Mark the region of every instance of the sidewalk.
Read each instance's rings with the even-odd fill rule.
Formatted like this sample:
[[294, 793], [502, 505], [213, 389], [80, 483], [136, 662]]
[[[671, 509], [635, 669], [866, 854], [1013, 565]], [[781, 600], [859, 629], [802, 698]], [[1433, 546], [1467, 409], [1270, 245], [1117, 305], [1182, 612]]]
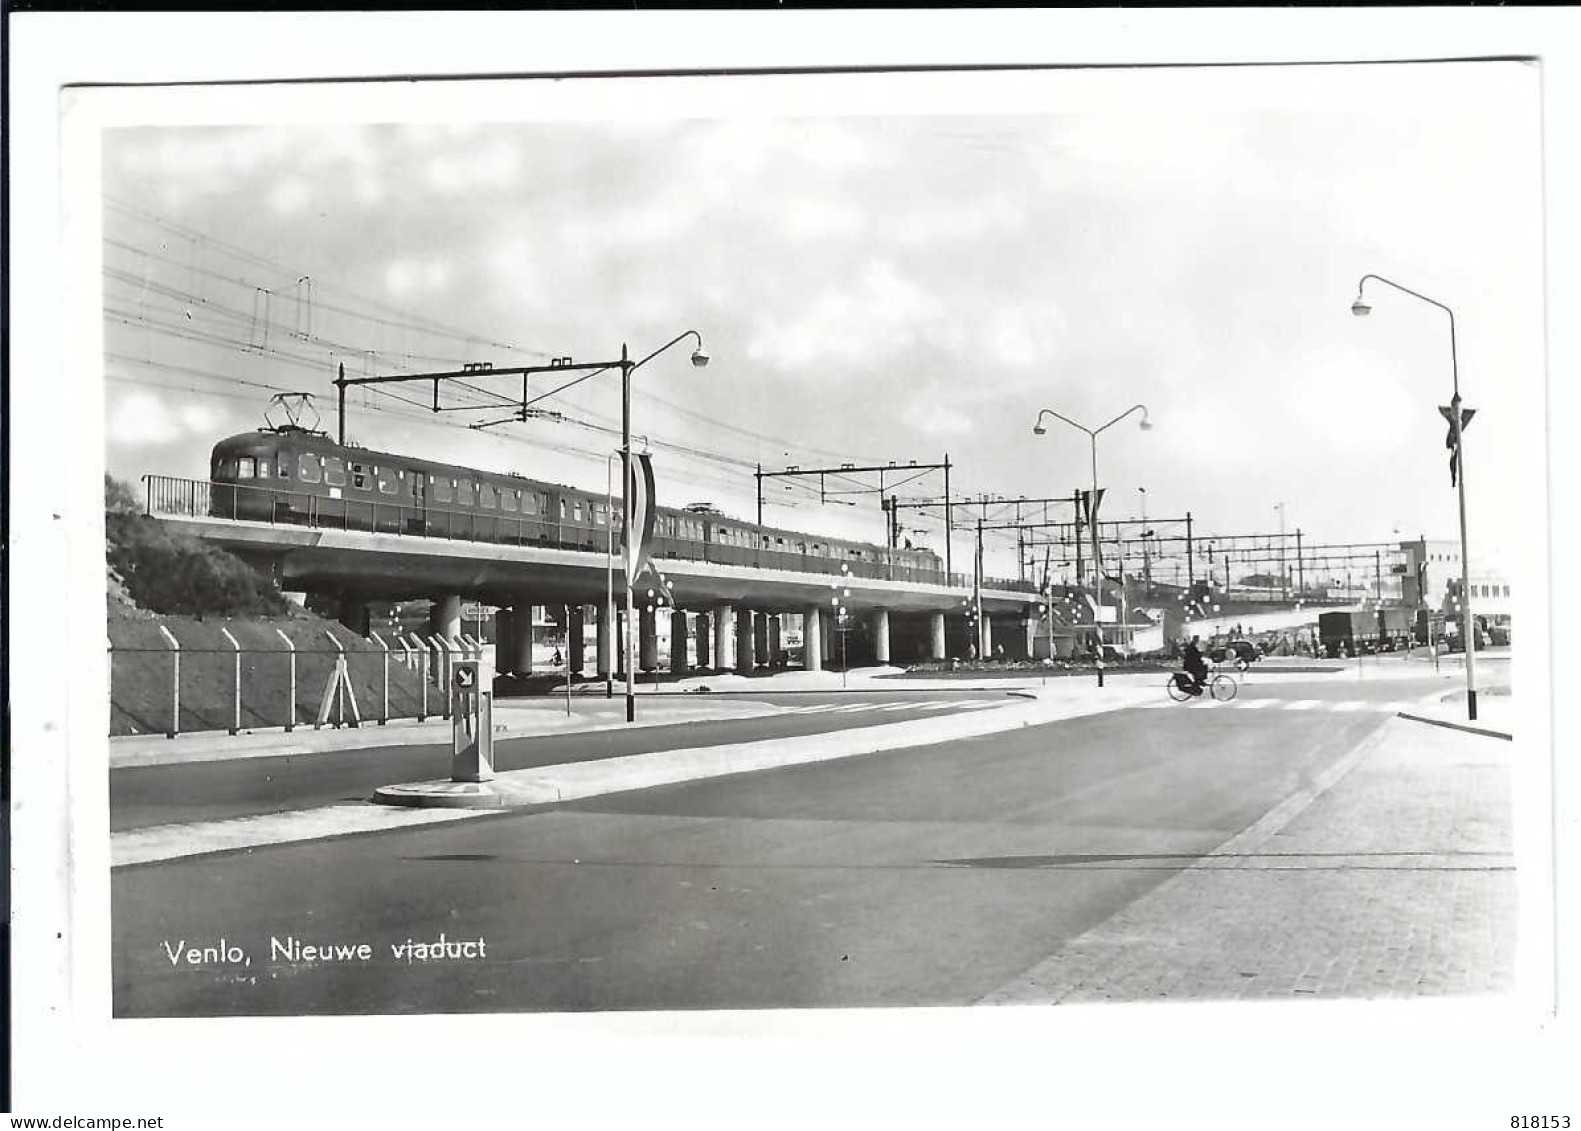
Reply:
[[[637, 687], [635, 724], [626, 724], [623, 691], [618, 684], [614, 699], [604, 699], [601, 684], [578, 685], [570, 698], [570, 714], [563, 698], [496, 699], [492, 710], [496, 739], [759, 717], [787, 712], [788, 708], [752, 699], [752, 695], [795, 693], [949, 692], [999, 696], [1023, 694], [1065, 705], [1101, 695], [1092, 678], [897, 681], [880, 678], [901, 668], [868, 668], [845, 673], [792, 671], [750, 678], [729, 673], [691, 677], [674, 683]], [[451, 722], [433, 717], [422, 724], [410, 719], [354, 727], [316, 729], [305, 723], [288, 733], [281, 729], [245, 731], [235, 736], [219, 731], [180, 735], [173, 739], [160, 735], [116, 736], [109, 739], [110, 768], [300, 755], [328, 751], [400, 745], [444, 744], [450, 742]], [[1111, 688], [1162, 686], [1163, 676], [1150, 674], [1112, 676], [1106, 681]], [[720, 694], [716, 697], [696, 694], [702, 687]], [[1109, 709], [1101, 699], [1093, 699], [1093, 709]]]
[[1328, 997], [1405, 997], [1509, 992], [1513, 987], [1517, 884], [1512, 853], [1509, 742], [1394, 718], [1317, 781], [1219, 848], [983, 999], [982, 1004], [1054, 1004], [1070, 1002]]
[[[203, 732], [168, 738], [161, 735], [117, 736], [109, 738], [110, 768], [300, 755], [328, 751], [403, 745], [444, 744], [451, 742], [452, 722], [432, 717], [428, 721], [398, 720], [381, 727], [374, 722], [355, 727], [313, 729], [312, 724], [301, 724], [294, 730], [245, 731], [233, 737], [225, 732]], [[545, 699], [496, 701], [492, 712], [496, 739], [706, 721], [749, 718], [779, 713], [785, 709], [761, 702], [704, 700], [677, 701], [645, 695], [638, 698], [636, 723], [626, 724], [623, 696], [610, 700], [585, 696], [572, 699], [572, 712], [568, 715], [563, 701]]]
[[1512, 739], [1518, 709], [1513, 696], [1497, 691], [1479, 693], [1477, 700], [1477, 720], [1468, 720], [1464, 686], [1435, 700], [1401, 715], [1420, 726], [1433, 724], [1465, 732], [1501, 736]]

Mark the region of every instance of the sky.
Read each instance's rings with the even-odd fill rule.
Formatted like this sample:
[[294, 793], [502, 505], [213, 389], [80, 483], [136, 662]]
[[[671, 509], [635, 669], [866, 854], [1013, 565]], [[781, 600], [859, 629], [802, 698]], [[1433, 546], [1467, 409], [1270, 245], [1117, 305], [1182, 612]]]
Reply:
[[[337, 114], [330, 99], [321, 119], [114, 128], [103, 135], [107, 469], [113, 474], [203, 476], [213, 441], [258, 425], [273, 391], [313, 391], [326, 427], [334, 423], [332, 376], [434, 371], [472, 360], [504, 366], [642, 355], [695, 328], [712, 360], [705, 370], [688, 364], [689, 339], [634, 375], [633, 430], [653, 451], [661, 504], [711, 503], [750, 518], [755, 468], [950, 460], [955, 496], [1065, 496], [1091, 479], [1089, 438], [1058, 421], [1040, 438], [1031, 425], [1045, 406], [1090, 428], [1144, 403], [1151, 429], [1129, 417], [1098, 437], [1105, 518], [1151, 516], [1195, 516], [1197, 533], [1251, 534], [1303, 528], [1308, 544], [1457, 536], [1440, 405], [1451, 391], [1450, 322], [1439, 308], [1369, 283], [1370, 317], [1351, 316], [1359, 276], [1375, 272], [1453, 307], [1461, 392], [1478, 414], [1466, 437], [1473, 558], [1498, 562], [1528, 521], [1511, 500], [1542, 495], [1509, 458], [1542, 428], [1542, 230], [1537, 82], [1530, 66], [1495, 63], [1316, 68], [1170, 69], [1041, 75], [1032, 89], [986, 90], [971, 75], [872, 82], [842, 102], [836, 77], [796, 79], [809, 98], [751, 79], [706, 79], [708, 99], [675, 98], [665, 80], [627, 80], [637, 97], [599, 99], [590, 85], [555, 97], [589, 102], [572, 114], [535, 114], [535, 84], [516, 82], [503, 105], [464, 99], [445, 115]], [[608, 373], [540, 403], [564, 417], [471, 430], [501, 410], [432, 414], [379, 393], [353, 394], [347, 431], [362, 445], [602, 489], [606, 453], [618, 444], [619, 379]], [[809, 482], [766, 481], [766, 523], [880, 541], [884, 528], [875, 475], [831, 478], [825, 503]], [[990, 573], [1015, 574], [1014, 534], [989, 539]], [[940, 523], [907, 511], [908, 537], [940, 549]], [[942, 497], [943, 478], [931, 473], [898, 487], [902, 498]], [[432, 389], [396, 386], [389, 392], [424, 403]], [[477, 382], [519, 396], [517, 379]], [[452, 388], [450, 405], [483, 399]]]

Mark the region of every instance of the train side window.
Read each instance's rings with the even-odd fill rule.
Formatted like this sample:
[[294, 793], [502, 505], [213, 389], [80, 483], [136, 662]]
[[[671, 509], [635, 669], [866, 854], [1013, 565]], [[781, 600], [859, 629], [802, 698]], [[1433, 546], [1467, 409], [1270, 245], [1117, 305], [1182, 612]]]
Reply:
[[460, 505], [467, 506], [475, 505], [474, 483], [469, 479], [451, 480], [456, 492], [456, 500]]
[[425, 480], [425, 476], [419, 472], [414, 472], [409, 480], [411, 497], [419, 501], [423, 498]]
[[301, 453], [298, 459], [298, 479], [304, 482], [315, 484], [321, 482], [323, 477], [321, 468], [317, 457], [308, 453]]
[[342, 460], [338, 457], [328, 457], [324, 460], [323, 469], [324, 482], [330, 486], [344, 486], [346, 482], [346, 475]]
[[491, 509], [496, 509], [496, 490], [491, 484], [480, 482], [478, 486], [479, 494], [478, 504], [480, 508]]
[[537, 515], [543, 513], [543, 509], [540, 504], [540, 495], [529, 490], [523, 498], [523, 513], [529, 515]]
[[579, 525], [583, 523], [583, 512], [582, 501], [579, 499], [573, 501], [573, 522]]
[[560, 514], [560, 518], [562, 522], [567, 518], [567, 508], [565, 499], [561, 497], [559, 508]]
[[518, 512], [520, 508], [521, 493], [519, 489], [501, 489], [499, 493], [501, 510], [508, 512]]
[[290, 461], [288, 455], [282, 452], [278, 456], [276, 463], [276, 474], [279, 479], [288, 479], [290, 476]]
[[379, 494], [392, 495], [396, 494], [398, 488], [397, 477], [398, 473], [394, 469], [377, 467], [373, 469]]
[[351, 462], [348, 467], [352, 486], [357, 489], [367, 490], [367, 476], [365, 466], [359, 462]]
[[591, 507], [591, 511], [594, 524], [598, 526], [603, 526], [607, 525], [607, 514], [604, 505], [594, 503]]

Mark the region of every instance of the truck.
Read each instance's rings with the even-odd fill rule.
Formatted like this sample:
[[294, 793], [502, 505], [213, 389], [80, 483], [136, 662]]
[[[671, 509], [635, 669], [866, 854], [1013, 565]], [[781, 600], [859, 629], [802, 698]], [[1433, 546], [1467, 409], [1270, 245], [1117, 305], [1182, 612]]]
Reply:
[[1373, 611], [1330, 611], [1319, 614], [1318, 623], [1320, 649], [1329, 658], [1349, 657], [1377, 651], [1381, 640], [1379, 613]]
[[1403, 606], [1390, 606], [1379, 610], [1377, 614], [1382, 651], [1404, 650], [1410, 647], [1413, 628], [1413, 610]]

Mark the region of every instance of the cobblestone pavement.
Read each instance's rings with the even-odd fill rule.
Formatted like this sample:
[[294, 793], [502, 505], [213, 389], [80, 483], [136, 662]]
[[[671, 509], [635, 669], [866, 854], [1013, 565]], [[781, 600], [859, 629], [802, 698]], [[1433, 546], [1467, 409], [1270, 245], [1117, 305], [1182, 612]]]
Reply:
[[1509, 742], [1396, 719], [1388, 722], [1328, 773], [1217, 850], [983, 999], [982, 1004], [1047, 1004], [1102, 1001], [1409, 997], [1510, 992], [1514, 982], [1516, 881], [1512, 851]]

